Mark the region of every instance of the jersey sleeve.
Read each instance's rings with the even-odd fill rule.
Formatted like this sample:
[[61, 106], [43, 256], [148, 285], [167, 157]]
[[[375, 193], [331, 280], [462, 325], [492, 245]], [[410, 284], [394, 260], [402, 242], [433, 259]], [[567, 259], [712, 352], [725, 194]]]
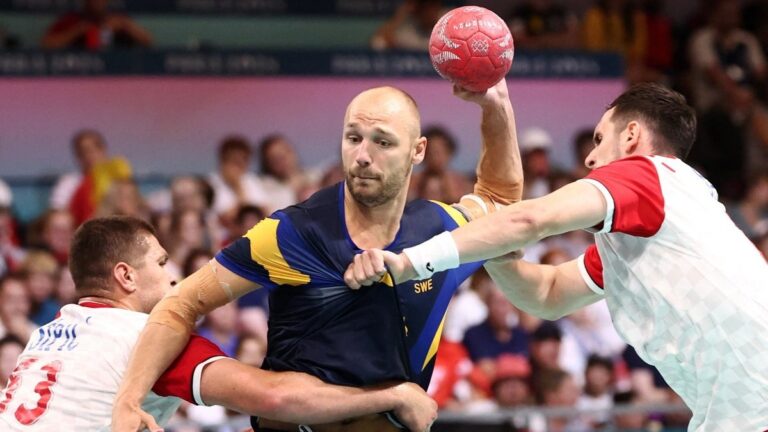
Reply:
[[595, 186], [603, 195], [607, 204], [606, 214], [602, 225], [592, 230], [598, 233], [622, 233], [640, 237], [649, 237], [658, 232], [665, 218], [664, 205], [664, 200], [657, 170], [652, 161], [645, 157], [632, 157], [616, 161], [593, 171], [581, 181], [587, 182]]
[[160, 377], [153, 387], [153, 392], [161, 396], [174, 396], [197, 405], [205, 405], [201, 397], [200, 384], [204, 367], [213, 362], [227, 357], [216, 345], [201, 336], [193, 334], [183, 351]]
[[302, 262], [308, 260], [306, 248], [301, 247], [298, 235], [284, 215], [279, 212], [261, 221], [252, 228], [242, 237], [233, 242], [216, 255], [216, 260], [222, 265], [234, 273], [263, 287], [272, 289], [280, 285], [304, 285], [310, 281], [310, 276], [288, 263]]
[[604, 295], [603, 264], [596, 245], [592, 244], [587, 249], [584, 254], [578, 257], [578, 264], [580, 273], [583, 279], [591, 290], [600, 295]]

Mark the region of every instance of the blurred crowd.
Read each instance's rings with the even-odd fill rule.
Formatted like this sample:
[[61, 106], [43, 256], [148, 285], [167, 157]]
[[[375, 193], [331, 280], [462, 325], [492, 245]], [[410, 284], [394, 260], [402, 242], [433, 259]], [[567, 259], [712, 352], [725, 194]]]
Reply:
[[[70, 144], [79, 170], [61, 175], [50, 192], [49, 208], [33, 222], [23, 225], [13, 216], [11, 190], [0, 178], [0, 387], [5, 383], [23, 346], [37, 327], [53, 319], [61, 305], [75, 301], [73, 283], [66, 266], [70, 241], [77, 226], [89, 218], [116, 214], [136, 216], [152, 223], [170, 256], [169, 269], [181, 280], [212, 258], [214, 252], [240, 236], [273, 211], [301, 201], [318, 189], [344, 180], [340, 165], [322, 168], [303, 166], [294, 146], [286, 137], [276, 133], [257, 139], [241, 135], [224, 136], [218, 147], [218, 164], [209, 174], [177, 176], [164, 188], [142, 195], [128, 160], [112, 153], [101, 130], [82, 130], [75, 133]], [[626, 60], [628, 82], [655, 80], [686, 93], [699, 114], [699, 136], [689, 161], [712, 181], [733, 220], [768, 258], [768, 122], [765, 54], [768, 49], [768, 1], [705, 1], [684, 27], [674, 26], [662, 13], [663, 1], [597, 0], [582, 16], [571, 12], [566, 1], [528, 0], [504, 14], [519, 49], [581, 49], [619, 52]], [[644, 363], [614, 332], [605, 302], [594, 304], [556, 322], [542, 321], [511, 305], [483, 270], [458, 291], [448, 312], [430, 392], [442, 409], [473, 413], [532, 405], [600, 409], [619, 403], [682, 404], [655, 369]], [[150, 46], [153, 37], [125, 15], [109, 13], [106, 0], [86, 0], [82, 10], [62, 17], [52, 24], [42, 43], [47, 48], [101, 49], [113, 46]], [[266, 293], [258, 291], [211, 313], [199, 325], [198, 332], [218, 344], [226, 354], [259, 367], [266, 351], [269, 308]], [[472, 190], [473, 174], [454, 170], [451, 162], [461, 147], [446, 128], [434, 124], [423, 129], [429, 143], [426, 158], [412, 178], [410, 197], [453, 202]], [[525, 174], [525, 198], [539, 197], [586, 174], [585, 166], [553, 166], [549, 153], [555, 144], [546, 129], [531, 127], [518, 133]], [[374, 33], [370, 45], [376, 49], [426, 49], [431, 28], [445, 9], [439, 0], [408, 0]], [[585, 231], [553, 237], [524, 251], [526, 260], [554, 265], [578, 257], [593, 240]], [[607, 416], [595, 414], [575, 419], [520, 419], [530, 431], [589, 431], [606, 424]], [[686, 425], [686, 417], [650, 413], [618, 416], [615, 424], [627, 428], [645, 428], [652, 424]], [[222, 409], [186, 406], [180, 416], [203, 426], [221, 423], [231, 414]], [[592, 147], [592, 130], [575, 131], [571, 145], [575, 160], [582, 162]]]

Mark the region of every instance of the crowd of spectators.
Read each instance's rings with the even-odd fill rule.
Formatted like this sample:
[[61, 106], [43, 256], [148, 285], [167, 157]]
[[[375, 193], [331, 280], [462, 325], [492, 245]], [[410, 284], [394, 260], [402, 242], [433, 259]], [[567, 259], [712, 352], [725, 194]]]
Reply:
[[[214, 252], [240, 236], [271, 212], [302, 200], [315, 191], [344, 179], [338, 165], [324, 170], [303, 167], [295, 148], [285, 136], [273, 133], [255, 143], [243, 134], [224, 137], [218, 148], [218, 165], [207, 174], [173, 177], [166, 188], [142, 195], [127, 159], [112, 155], [100, 130], [78, 131], [70, 143], [79, 171], [62, 175], [50, 192], [49, 209], [31, 223], [21, 224], [13, 217], [11, 189], [0, 179], [0, 387], [5, 383], [23, 346], [37, 327], [51, 320], [62, 305], [75, 301], [73, 283], [66, 266], [70, 241], [77, 226], [88, 218], [116, 214], [136, 216], [151, 222], [169, 253], [169, 269], [181, 280], [212, 258]], [[734, 221], [768, 258], [768, 120], [765, 54], [768, 50], [768, 1], [706, 1], [681, 29], [662, 14], [664, 1], [598, 0], [581, 15], [569, 10], [566, 1], [526, 0], [504, 15], [520, 49], [580, 49], [618, 52], [626, 61], [628, 82], [654, 80], [684, 91], [698, 111], [700, 128], [690, 161], [713, 183]], [[656, 371], [641, 360], [614, 332], [605, 302], [596, 303], [556, 322], [542, 321], [512, 306], [483, 270], [457, 292], [447, 315], [430, 392], [444, 410], [474, 413], [532, 405], [600, 409], [619, 403], [681, 404]], [[76, 47], [87, 49], [150, 45], [152, 37], [129, 18], [108, 12], [106, 0], [87, 0], [82, 11], [62, 17], [51, 26], [42, 43], [47, 48]], [[257, 367], [266, 353], [269, 308], [265, 292], [255, 292], [208, 315], [197, 329], [228, 354]], [[472, 189], [472, 174], [456, 171], [450, 164], [460, 146], [446, 129], [436, 126], [423, 129], [430, 142], [423, 166], [414, 173], [409, 197], [455, 202]], [[569, 167], [555, 166], [549, 156], [555, 144], [547, 130], [534, 126], [519, 132], [525, 175], [525, 198], [539, 197], [587, 173], [582, 163]], [[431, 28], [444, 10], [440, 0], [406, 0], [391, 19], [376, 31], [370, 43], [374, 49], [425, 49]], [[525, 259], [552, 265], [576, 258], [593, 241], [589, 233], [577, 232], [552, 238], [525, 250]], [[532, 431], [579, 431], [605, 425], [609, 419], [600, 413], [574, 418], [523, 417], [515, 420]], [[686, 417], [652, 414], [625, 414], [612, 419], [620, 427], [645, 428], [652, 424], [685, 425]], [[231, 414], [222, 409], [185, 406], [180, 415], [201, 425], [219, 424]], [[572, 145], [575, 161], [582, 161], [593, 146], [591, 130], [575, 131]]]

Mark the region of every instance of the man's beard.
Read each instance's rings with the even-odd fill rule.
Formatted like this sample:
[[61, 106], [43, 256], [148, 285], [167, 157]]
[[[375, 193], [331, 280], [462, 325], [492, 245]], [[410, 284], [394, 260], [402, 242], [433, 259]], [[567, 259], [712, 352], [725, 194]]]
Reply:
[[373, 208], [387, 203], [394, 199], [403, 189], [411, 169], [411, 165], [405, 165], [400, 169], [392, 173], [383, 181], [379, 178], [366, 181], [379, 183], [381, 185], [377, 190], [372, 188], [364, 192], [357, 190], [354, 185], [354, 175], [349, 171], [345, 173], [345, 176], [347, 188], [354, 200], [366, 207]]

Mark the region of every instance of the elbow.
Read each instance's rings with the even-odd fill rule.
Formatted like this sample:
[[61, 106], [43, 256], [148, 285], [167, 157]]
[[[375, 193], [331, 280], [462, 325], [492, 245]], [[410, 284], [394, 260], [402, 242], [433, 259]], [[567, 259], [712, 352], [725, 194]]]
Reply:
[[540, 240], [546, 236], [546, 222], [541, 213], [534, 208], [525, 208], [510, 212], [505, 222], [508, 227], [504, 232], [516, 234], [522, 234], [520, 240], [525, 245]]

